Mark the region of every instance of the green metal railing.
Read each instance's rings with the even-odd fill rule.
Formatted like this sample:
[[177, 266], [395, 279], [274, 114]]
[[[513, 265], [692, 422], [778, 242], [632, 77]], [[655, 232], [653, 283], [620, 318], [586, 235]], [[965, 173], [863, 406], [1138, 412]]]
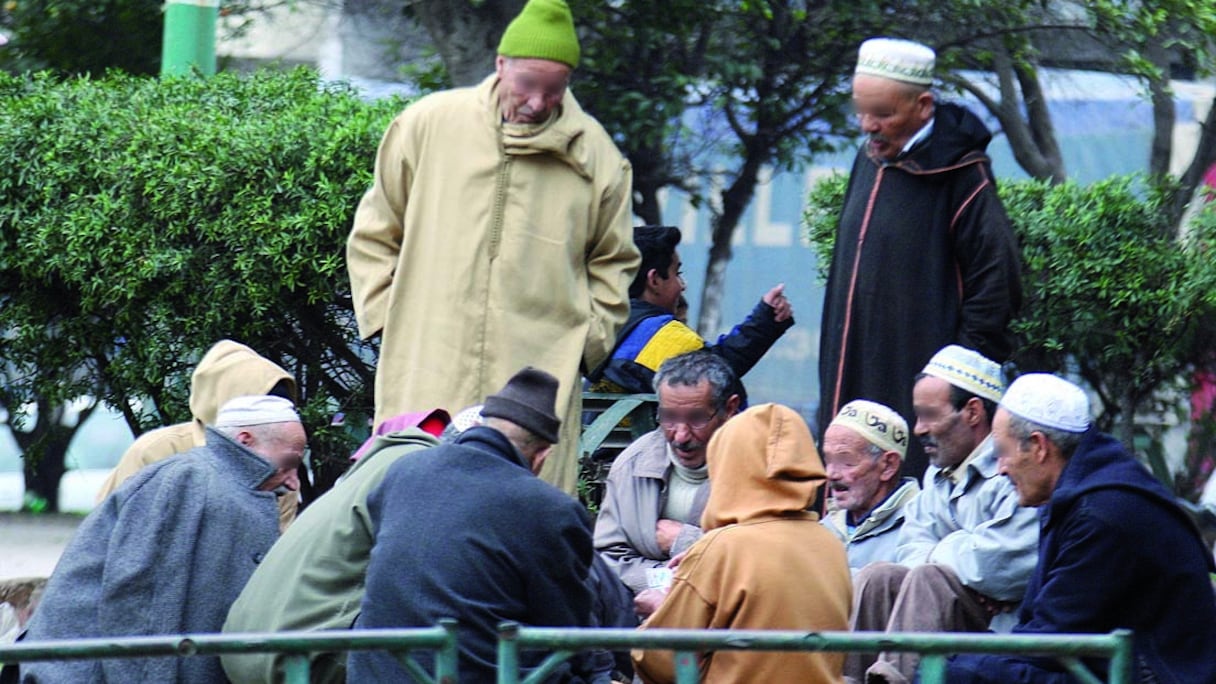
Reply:
[[[541, 682], [575, 653], [592, 648], [673, 650], [677, 684], [694, 684], [699, 681], [698, 652], [725, 650], [869, 652], [894, 651], [914, 651], [922, 654], [919, 676], [921, 684], [945, 684], [946, 656], [958, 653], [987, 653], [1048, 656], [1056, 658], [1083, 684], [1098, 684], [1102, 682], [1079, 661], [1082, 656], [1110, 658], [1109, 684], [1133, 684], [1132, 633], [1126, 629], [1099, 635], [1032, 635], [945, 633], [811, 632], [754, 630], [692, 630], [656, 629], [641, 631], [624, 629], [530, 628], [504, 622], [499, 628], [497, 684], [531, 684]], [[521, 680], [519, 666], [520, 650], [554, 651], [535, 670]]]
[[[1082, 664], [1081, 657], [1110, 658], [1109, 684], [1133, 684], [1132, 632], [1120, 629], [1109, 634], [1029, 635], [950, 633], [811, 632], [764, 630], [723, 630], [532, 628], [504, 622], [499, 628], [497, 684], [530, 684], [542, 682], [578, 651], [599, 648], [612, 650], [641, 649], [674, 651], [676, 684], [693, 684], [699, 681], [699, 652], [726, 650], [864, 652], [913, 651], [922, 654], [919, 676], [922, 684], [945, 684], [946, 656], [958, 653], [989, 653], [1056, 657], [1082, 684], [1101, 684], [1101, 680]], [[307, 684], [310, 679], [309, 653], [381, 649], [395, 654], [416, 682], [432, 684], [456, 684], [458, 656], [456, 622], [444, 619], [439, 626], [428, 628], [256, 634], [207, 634], [149, 637], [102, 638], [18, 643], [0, 647], [0, 664], [51, 660], [212, 655], [271, 652], [288, 654], [283, 668], [285, 684]], [[520, 676], [519, 653], [525, 650], [552, 651], [525, 679]], [[409, 654], [416, 650], [436, 651], [434, 675], [430, 675]]]
[[[359, 630], [265, 634], [206, 634], [150, 637], [98, 638], [18, 643], [0, 647], [0, 663], [16, 663], [53, 660], [212, 655], [243, 653], [285, 653], [284, 680], [285, 684], [308, 684], [310, 677], [309, 653], [360, 650], [386, 650], [397, 656], [416, 682], [428, 684], [455, 684], [457, 680], [457, 633], [455, 620], [441, 620], [439, 626], [427, 628]], [[415, 650], [436, 651], [434, 676], [425, 671], [408, 653]]]

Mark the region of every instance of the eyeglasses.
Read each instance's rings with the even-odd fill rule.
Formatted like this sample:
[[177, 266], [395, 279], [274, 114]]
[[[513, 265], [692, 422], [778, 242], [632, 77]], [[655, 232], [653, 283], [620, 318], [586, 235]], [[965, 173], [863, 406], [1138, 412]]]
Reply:
[[678, 425], [684, 425], [693, 430], [700, 430], [706, 428], [718, 413], [718, 409], [714, 409], [712, 412], [694, 411], [684, 414], [667, 409], [659, 408], [656, 412], [656, 420], [664, 429], [673, 429]]

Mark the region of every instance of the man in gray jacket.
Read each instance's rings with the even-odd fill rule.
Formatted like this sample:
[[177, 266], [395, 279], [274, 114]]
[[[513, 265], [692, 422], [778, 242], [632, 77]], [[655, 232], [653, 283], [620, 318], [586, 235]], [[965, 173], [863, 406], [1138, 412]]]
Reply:
[[[900, 532], [896, 563], [872, 563], [855, 575], [856, 630], [921, 631], [986, 631], [996, 617], [1006, 620], [1005, 628], [1012, 627], [1012, 610], [1021, 599], [1037, 560], [1038, 522], [1036, 511], [1020, 507], [1015, 489], [999, 472], [990, 432], [996, 404], [1005, 390], [998, 365], [972, 350], [951, 344], [936, 353], [915, 380], [912, 402], [917, 419], [914, 429], [930, 461], [920, 494], [906, 507], [906, 520]], [[915, 653], [882, 653], [865, 674], [867, 683], [902, 683], [913, 680], [920, 658]], [[849, 666], [860, 659], [847, 659], [845, 675], [860, 681], [862, 674]]]
[[[82, 522], [51, 577], [27, 635], [26, 642], [56, 639], [165, 635], [218, 632], [233, 601], [279, 534], [276, 492], [291, 487], [306, 445], [306, 435], [290, 400], [262, 395], [236, 397], [221, 406], [214, 424], [205, 429], [206, 445], [147, 466], [125, 482]], [[61, 682], [168, 682], [210, 684], [225, 680], [218, 656], [195, 656], [35, 662], [21, 669], [25, 684], [57, 684]]]
[[661, 568], [675, 555], [691, 546], [702, 534], [699, 521], [708, 497], [708, 473], [706, 465], [706, 448], [712, 435], [739, 410], [740, 398], [733, 391], [737, 381], [727, 362], [712, 352], [701, 350], [670, 358], [659, 367], [654, 380], [658, 401], [658, 428], [634, 442], [617, 457], [607, 478], [603, 501], [595, 525], [594, 541], [596, 549], [635, 595], [652, 586], [653, 570]]

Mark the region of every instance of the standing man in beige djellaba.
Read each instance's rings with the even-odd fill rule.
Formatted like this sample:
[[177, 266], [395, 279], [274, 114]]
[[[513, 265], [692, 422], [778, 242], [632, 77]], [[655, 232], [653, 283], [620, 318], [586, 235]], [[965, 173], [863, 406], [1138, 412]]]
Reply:
[[499, 388], [522, 366], [536, 366], [560, 378], [558, 409], [563, 428], [559, 444], [545, 464], [542, 477], [572, 494], [577, 478], [577, 441], [581, 407], [580, 376], [605, 360], [629, 311], [627, 290], [640, 261], [632, 239], [631, 168], [601, 125], [581, 109], [567, 85], [581, 54], [570, 11], [564, 0], [530, 0], [501, 36], [494, 72], [477, 86], [434, 93], [410, 105], [390, 124], [377, 152], [374, 183], [360, 202], [346, 247], [357, 323], [363, 339], [382, 336], [376, 383], [376, 422], [406, 411], [473, 405]]

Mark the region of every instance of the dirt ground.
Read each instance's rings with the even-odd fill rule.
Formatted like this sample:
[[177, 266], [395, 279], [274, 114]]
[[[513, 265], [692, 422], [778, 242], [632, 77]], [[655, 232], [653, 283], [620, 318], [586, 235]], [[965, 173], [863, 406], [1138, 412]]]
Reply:
[[3, 512], [0, 516], [0, 580], [28, 577], [48, 577], [83, 517], [79, 515], [65, 514], [47, 514], [37, 515]]

